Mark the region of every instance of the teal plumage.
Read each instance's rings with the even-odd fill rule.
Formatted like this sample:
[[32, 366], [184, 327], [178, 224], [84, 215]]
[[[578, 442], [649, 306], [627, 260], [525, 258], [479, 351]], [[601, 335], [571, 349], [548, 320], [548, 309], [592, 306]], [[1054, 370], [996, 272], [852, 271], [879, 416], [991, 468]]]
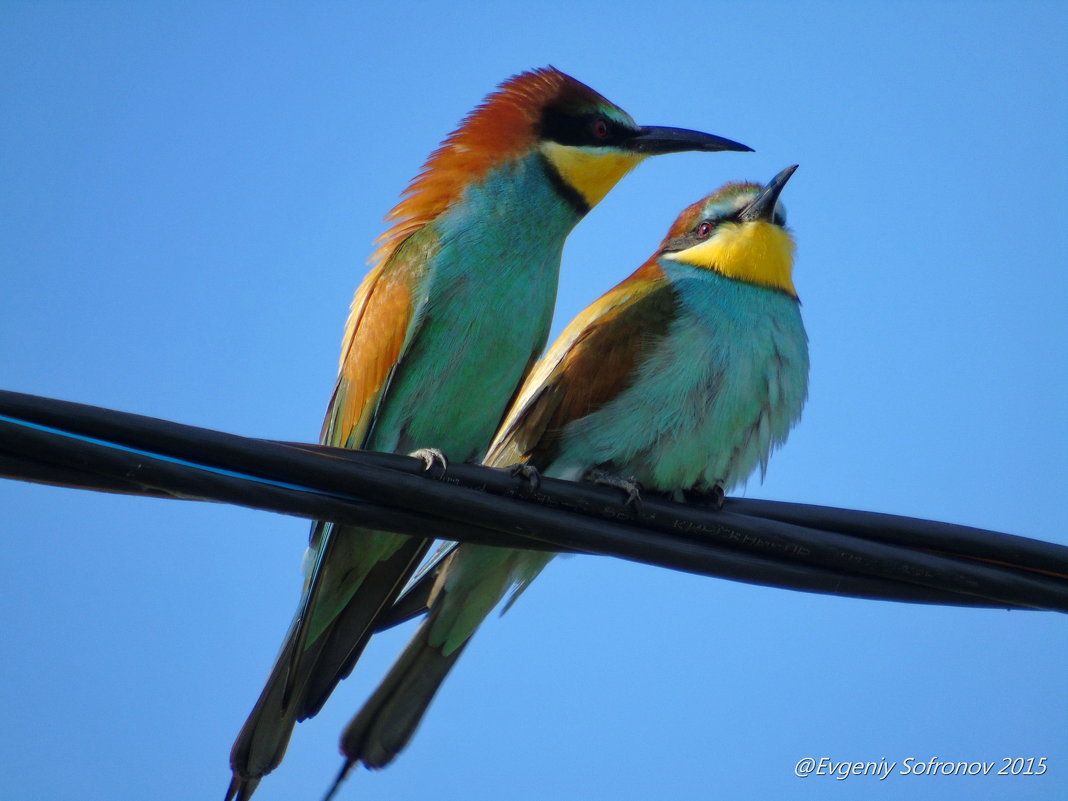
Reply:
[[[576, 208], [562, 201], [545, 176], [547, 166], [536, 152], [491, 172], [483, 184], [467, 189], [463, 204], [426, 227], [425, 237], [433, 242], [435, 257], [428, 261], [418, 284], [419, 310], [411, 323], [419, 328], [419, 336], [394, 374], [390, 390], [399, 400], [382, 407], [365, 448], [370, 450], [408, 452], [432, 443], [455, 461], [481, 460], [516, 387], [547, 339], [556, 297], [562, 246], [567, 235], [581, 218]], [[475, 273], [471, 264], [486, 265]], [[507, 195], [523, 198], [521, 205]]]
[[[685, 210], [658, 251], [641, 269], [594, 303], [572, 323], [528, 377], [489, 450], [486, 463], [499, 467], [523, 462], [553, 477], [578, 479], [595, 470], [635, 478], [646, 488], [681, 496], [684, 491], [725, 490], [744, 482], [755, 469], [765, 470], [770, 452], [784, 442], [806, 399], [809, 363], [806, 336], [791, 278], [793, 242], [784, 229], [784, 213], [776, 199], [795, 168], [789, 168], [766, 186], [732, 183]], [[347, 764], [386, 765], [406, 745], [437, 689], [480, 623], [511, 588], [520, 593], [551, 559], [551, 554], [464, 544], [447, 557], [431, 597], [429, 615], [380, 687], [350, 724], [341, 741]]]
[[644, 486], [656, 490], [730, 488], [745, 481], [758, 465], [765, 469], [771, 449], [783, 443], [798, 415], [806, 395], [808, 366], [806, 339], [797, 301], [780, 291], [732, 280], [712, 271], [665, 260], [660, 262], [673, 300], [674, 317], [663, 337], [646, 355], [630, 386], [594, 413], [571, 422], [559, 436], [558, 453], [545, 468], [546, 475], [577, 480], [595, 466], [631, 476]]

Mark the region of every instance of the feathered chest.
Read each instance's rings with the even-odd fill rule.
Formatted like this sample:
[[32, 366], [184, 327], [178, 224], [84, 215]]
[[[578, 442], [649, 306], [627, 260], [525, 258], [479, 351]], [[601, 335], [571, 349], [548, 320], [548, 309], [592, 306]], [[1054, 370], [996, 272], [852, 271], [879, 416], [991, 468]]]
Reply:
[[779, 292], [707, 274], [673, 282], [676, 298], [675, 316], [661, 337], [649, 343], [629, 385], [613, 401], [569, 427], [565, 449], [573, 456], [583, 451], [592, 456], [593, 463], [636, 478], [648, 487], [669, 492], [718, 484], [726, 488], [745, 480], [758, 465], [763, 469], [772, 450], [784, 441], [790, 428], [799, 417], [807, 392], [808, 360], [807, 341], [796, 300]]
[[479, 459], [530, 361], [547, 339], [557, 288], [560, 257], [564, 238], [578, 220], [576, 212], [557, 197], [539, 160], [532, 158], [512, 161], [466, 189], [449, 211], [418, 235], [432, 242], [413, 282], [413, 311], [403, 361], [395, 370], [375, 428], [375, 447], [389, 450], [436, 446], [455, 459]]

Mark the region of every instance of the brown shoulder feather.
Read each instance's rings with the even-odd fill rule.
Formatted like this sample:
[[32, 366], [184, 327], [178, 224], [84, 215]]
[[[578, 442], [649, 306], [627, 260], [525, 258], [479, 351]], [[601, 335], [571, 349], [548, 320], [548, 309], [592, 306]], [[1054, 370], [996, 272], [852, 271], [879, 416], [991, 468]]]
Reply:
[[567, 424], [595, 412], [628, 387], [646, 350], [665, 332], [673, 317], [675, 295], [655, 261], [651, 260], [585, 310], [569, 327], [532, 373], [491, 448], [487, 461], [499, 467], [523, 461], [543, 470], [553, 461], [560, 435]]

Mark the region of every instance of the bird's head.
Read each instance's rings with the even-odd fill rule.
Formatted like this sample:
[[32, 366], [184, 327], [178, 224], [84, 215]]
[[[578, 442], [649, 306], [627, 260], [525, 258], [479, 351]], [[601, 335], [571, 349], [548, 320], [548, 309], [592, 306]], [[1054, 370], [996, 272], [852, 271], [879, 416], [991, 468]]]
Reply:
[[751, 151], [748, 146], [714, 135], [677, 128], [638, 126], [627, 113], [587, 86], [552, 67], [525, 72], [508, 79], [475, 108], [431, 156], [388, 217], [394, 225], [380, 237], [381, 246], [376, 256], [382, 257], [403, 239], [436, 217], [461, 196], [466, 187], [485, 178], [495, 167], [538, 151], [546, 161], [556, 189], [582, 214], [598, 203], [622, 177], [648, 156], [682, 151]]
[[533, 100], [530, 105], [533, 141], [564, 184], [564, 191], [574, 193], [577, 206], [586, 210], [600, 202], [622, 177], [648, 156], [682, 151], [751, 151], [749, 147], [715, 135], [679, 128], [640, 126], [624, 111], [587, 86], [556, 70], [550, 69], [524, 74], [512, 80], [519, 83], [530, 80], [547, 80], [553, 85], [553, 92]]
[[792, 275], [794, 242], [786, 227], [785, 208], [777, 201], [784, 187], [798, 167], [794, 165], [780, 172], [765, 186], [753, 183], [729, 183], [683, 211], [670, 230], [658, 253], [657, 257], [717, 272], [730, 278], [782, 291], [796, 298]]

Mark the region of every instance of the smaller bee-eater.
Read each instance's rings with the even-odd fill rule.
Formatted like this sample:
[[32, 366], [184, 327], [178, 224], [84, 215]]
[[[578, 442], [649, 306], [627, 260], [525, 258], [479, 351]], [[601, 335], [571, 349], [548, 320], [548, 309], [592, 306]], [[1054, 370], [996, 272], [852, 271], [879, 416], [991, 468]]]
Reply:
[[[806, 337], [792, 276], [794, 246], [778, 197], [796, 168], [790, 166], [765, 185], [732, 182], [683, 211], [652, 258], [578, 316], [528, 376], [484, 460], [492, 466], [528, 465], [549, 476], [576, 480], [597, 472], [638, 481], [645, 488], [681, 497], [684, 492], [719, 493], [746, 480], [758, 466], [764, 471], [771, 451], [784, 442], [806, 399], [809, 362]], [[356, 763], [379, 769], [392, 761], [413, 735], [436, 691], [485, 616], [513, 589], [511, 603], [553, 557], [549, 553], [462, 544], [445, 559], [431, 595], [428, 615], [388, 675], [342, 735], [343, 774]]]
[[[628, 114], [587, 86], [552, 67], [522, 73], [506, 81], [479, 105], [431, 156], [388, 217], [392, 223], [373, 259], [375, 265], [357, 291], [346, 329], [338, 378], [321, 433], [323, 445], [393, 452], [438, 449], [455, 461], [481, 460], [512, 397], [547, 340], [556, 294], [562, 247], [567, 235], [622, 177], [648, 156], [683, 151], [750, 150], [731, 140], [691, 130], [638, 126]], [[383, 610], [388, 610], [432, 541], [319, 522], [312, 527], [300, 605], [269, 677], [231, 751], [232, 779], [225, 798], [248, 801], [261, 778], [281, 762], [295, 723], [317, 714], [339, 681], [351, 672]]]

